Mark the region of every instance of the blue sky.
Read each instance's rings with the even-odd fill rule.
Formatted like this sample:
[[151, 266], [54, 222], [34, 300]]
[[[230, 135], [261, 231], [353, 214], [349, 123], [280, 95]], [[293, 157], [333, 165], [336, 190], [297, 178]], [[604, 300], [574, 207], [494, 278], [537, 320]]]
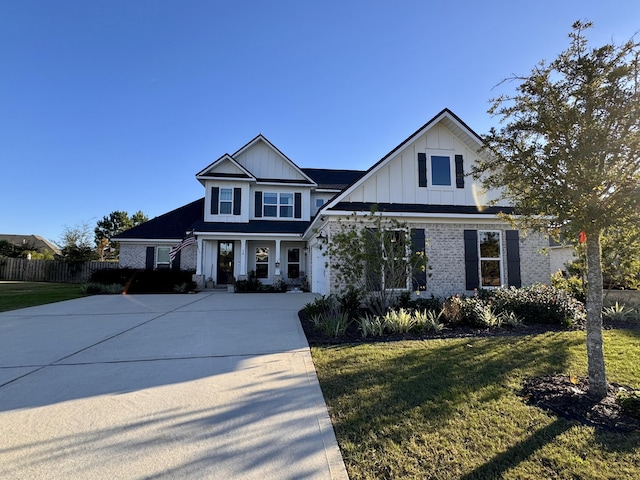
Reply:
[[477, 132], [483, 134], [498, 121], [487, 114], [490, 99], [510, 86], [493, 87], [512, 74], [527, 74], [540, 59], [551, 60], [568, 45], [567, 36], [574, 21], [588, 19], [596, 24], [588, 35], [594, 45], [628, 40], [640, 27], [640, 4], [637, 0], [473, 1], [324, 1], [56, 0], [0, 0], [0, 234], [37, 234], [57, 242], [65, 226], [96, 222], [113, 210], [142, 211], [152, 218], [205, 195], [194, 174], [225, 153], [232, 153], [261, 132], [300, 167], [366, 169], [446, 106]]

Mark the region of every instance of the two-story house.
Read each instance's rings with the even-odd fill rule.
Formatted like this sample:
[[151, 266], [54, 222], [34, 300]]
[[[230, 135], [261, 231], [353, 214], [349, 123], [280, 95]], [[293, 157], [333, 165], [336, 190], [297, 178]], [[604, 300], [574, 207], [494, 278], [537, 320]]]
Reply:
[[[331, 259], [324, 255], [323, 247], [336, 230], [338, 220], [354, 213], [367, 215], [375, 204], [381, 215], [399, 219], [411, 229], [413, 248], [425, 252], [429, 260], [430, 276], [407, 281], [406, 289], [417, 288], [438, 296], [469, 292], [477, 288], [505, 285], [518, 286], [550, 281], [549, 260], [543, 253], [547, 239], [539, 234], [522, 235], [499, 217], [499, 212], [512, 212], [510, 205], [487, 206], [490, 200], [497, 198], [497, 192], [484, 192], [468, 174], [480, 154], [481, 138], [446, 108], [424, 125], [366, 171], [300, 168], [260, 134], [232, 155], [226, 154], [196, 174], [205, 191], [204, 198], [149, 221], [119, 235], [121, 266], [152, 269], [169, 267], [194, 270], [201, 286], [209, 279], [218, 284], [228, 283], [234, 278], [245, 278], [251, 270], [266, 284], [279, 279], [295, 283], [306, 277], [314, 293], [328, 293], [338, 289], [331, 267]], [[187, 235], [193, 235], [198, 242], [184, 250], [171, 263], [169, 251]]]

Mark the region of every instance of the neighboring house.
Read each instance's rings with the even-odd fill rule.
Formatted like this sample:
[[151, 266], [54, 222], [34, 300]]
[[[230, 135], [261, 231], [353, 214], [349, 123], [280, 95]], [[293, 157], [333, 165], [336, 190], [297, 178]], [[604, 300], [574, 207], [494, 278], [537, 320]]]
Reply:
[[0, 234], [0, 241], [5, 241], [19, 247], [27, 247], [31, 250], [41, 253], [48, 251], [55, 255], [60, 255], [60, 249], [50, 242], [42, 237], [37, 235], [24, 235]]
[[[324, 294], [338, 290], [330, 258], [323, 255], [323, 247], [337, 228], [338, 220], [352, 214], [366, 215], [375, 204], [381, 215], [403, 221], [411, 230], [413, 247], [427, 254], [430, 277], [417, 278], [416, 288], [437, 296], [471, 292], [477, 288], [505, 285], [518, 286], [550, 281], [549, 258], [541, 253], [548, 244], [546, 236], [537, 234], [523, 235], [498, 217], [497, 213], [513, 211], [509, 205], [487, 206], [489, 200], [497, 198], [496, 192], [484, 193], [468, 175], [479, 154], [482, 139], [446, 108], [366, 171], [300, 168], [260, 134], [231, 156], [227, 153], [195, 175], [205, 189], [205, 197], [119, 234], [121, 266], [152, 269], [169, 267], [194, 270], [201, 286], [209, 279], [218, 284], [246, 277], [252, 270], [266, 285], [279, 279], [295, 284], [306, 278], [313, 292]], [[198, 244], [185, 248], [171, 263], [169, 251], [187, 235], [194, 235]], [[415, 288], [407, 278], [407, 289]]]

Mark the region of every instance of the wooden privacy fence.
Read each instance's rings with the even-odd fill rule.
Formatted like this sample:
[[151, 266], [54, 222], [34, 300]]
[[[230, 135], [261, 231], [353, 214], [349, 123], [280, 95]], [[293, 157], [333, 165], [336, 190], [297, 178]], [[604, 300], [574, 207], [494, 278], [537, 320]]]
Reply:
[[0, 257], [0, 280], [19, 281], [49, 282], [70, 283], [85, 283], [89, 281], [92, 273], [98, 270], [105, 269], [115, 269], [119, 266], [118, 262], [109, 262], [93, 261], [81, 263], [70, 263], [59, 260], [31, 260], [23, 258], [18, 258]]

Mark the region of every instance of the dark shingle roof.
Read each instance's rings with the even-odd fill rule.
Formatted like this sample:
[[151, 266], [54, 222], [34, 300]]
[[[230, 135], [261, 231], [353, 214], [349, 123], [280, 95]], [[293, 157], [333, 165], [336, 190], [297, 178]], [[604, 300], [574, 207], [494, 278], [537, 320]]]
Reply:
[[200, 199], [143, 223], [124, 232], [114, 237], [114, 240], [137, 239], [182, 239], [186, 234], [186, 232], [191, 230], [194, 223], [201, 220], [204, 215], [204, 198]]
[[359, 170], [340, 170], [326, 169], [304, 168], [301, 170], [318, 184], [318, 188], [342, 190], [360, 178], [366, 172]]

